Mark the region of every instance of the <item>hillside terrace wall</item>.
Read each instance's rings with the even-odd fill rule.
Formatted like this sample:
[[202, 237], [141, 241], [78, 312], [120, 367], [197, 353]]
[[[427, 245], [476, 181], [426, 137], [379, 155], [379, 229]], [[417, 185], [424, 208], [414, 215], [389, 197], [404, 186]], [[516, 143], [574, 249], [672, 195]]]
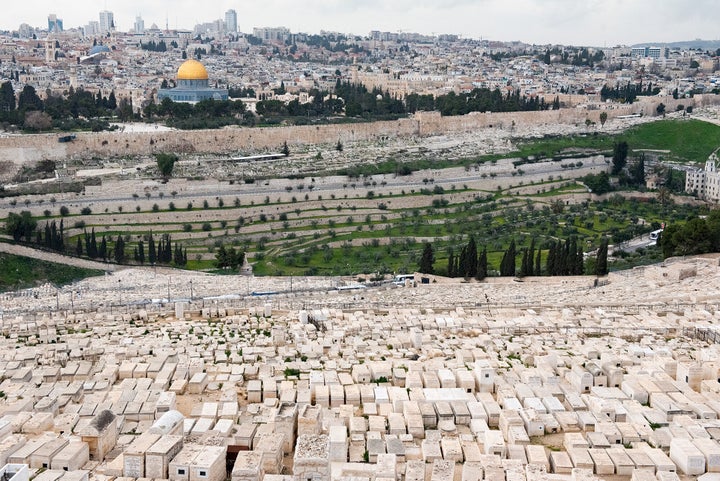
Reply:
[[0, 138], [0, 163], [9, 162], [18, 165], [45, 159], [59, 161], [69, 158], [114, 158], [128, 156], [148, 156], [158, 152], [175, 152], [180, 154], [203, 153], [231, 153], [254, 151], [279, 151], [284, 141], [291, 145], [333, 144], [339, 140], [345, 143], [394, 137], [428, 136], [446, 133], [459, 133], [491, 128], [508, 129], [555, 124], [582, 124], [588, 119], [599, 124], [600, 112], [607, 112], [609, 121], [616, 117], [633, 114], [654, 115], [658, 104], [664, 103], [668, 112], [674, 111], [677, 105], [692, 106], [720, 105], [720, 95], [707, 95], [676, 100], [671, 97], [645, 99], [630, 105], [613, 104], [606, 110], [592, 110], [578, 107], [574, 108], [536, 112], [474, 113], [462, 116], [443, 117], [437, 112], [420, 112], [411, 117], [397, 120], [365, 123], [252, 128], [229, 128], [216, 130], [144, 132], [122, 132], [78, 133], [74, 142], [58, 143], [58, 134], [19, 135]]

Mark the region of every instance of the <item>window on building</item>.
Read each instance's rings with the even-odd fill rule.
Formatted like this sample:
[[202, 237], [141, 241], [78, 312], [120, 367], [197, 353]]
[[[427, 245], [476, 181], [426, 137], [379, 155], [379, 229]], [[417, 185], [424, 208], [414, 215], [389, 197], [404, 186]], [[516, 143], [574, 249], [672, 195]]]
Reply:
[[185, 469], [183, 468], [178, 468], [177, 470], [177, 474], [180, 475], [185, 475], [186, 473]]
[[199, 470], [198, 472], [198, 476], [203, 478], [207, 477], [207, 471], [205, 470]]

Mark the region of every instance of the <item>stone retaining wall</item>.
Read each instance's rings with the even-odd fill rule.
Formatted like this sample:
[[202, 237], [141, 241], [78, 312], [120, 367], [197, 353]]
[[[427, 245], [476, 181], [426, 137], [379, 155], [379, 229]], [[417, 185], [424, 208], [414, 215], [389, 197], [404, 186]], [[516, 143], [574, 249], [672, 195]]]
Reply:
[[599, 124], [600, 112], [607, 111], [609, 123], [616, 117], [633, 114], [654, 115], [658, 104], [665, 103], [667, 112], [674, 111], [678, 104], [697, 107], [720, 104], [720, 95], [705, 95], [691, 99], [647, 98], [630, 105], [614, 105], [608, 110], [589, 110], [579, 107], [552, 111], [493, 113], [472, 113], [464, 116], [442, 117], [438, 112], [420, 112], [412, 117], [398, 120], [366, 123], [253, 128], [228, 128], [217, 130], [139, 132], [123, 132], [79, 133], [73, 142], [58, 143], [58, 134], [19, 135], [0, 138], [0, 162], [10, 162], [19, 165], [44, 159], [59, 161], [69, 158], [113, 158], [151, 155], [157, 152], [232, 154], [242, 152], [279, 151], [284, 141], [291, 145], [333, 144], [339, 140], [345, 143], [396, 137], [428, 136], [449, 133], [471, 132], [481, 129], [509, 129], [535, 127], [552, 124], [582, 125], [588, 119]]

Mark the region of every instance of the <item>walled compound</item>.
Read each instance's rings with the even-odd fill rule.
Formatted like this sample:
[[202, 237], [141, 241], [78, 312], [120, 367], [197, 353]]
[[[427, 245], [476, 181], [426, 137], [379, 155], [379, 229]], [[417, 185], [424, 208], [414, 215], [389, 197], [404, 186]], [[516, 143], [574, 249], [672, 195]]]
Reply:
[[556, 124], [585, 127], [586, 119], [598, 125], [601, 111], [608, 114], [608, 124], [627, 116], [639, 115], [650, 117], [655, 115], [657, 105], [662, 102], [671, 113], [680, 102], [698, 108], [716, 106], [720, 101], [720, 95], [699, 95], [691, 99], [675, 100], [671, 97], [655, 97], [626, 105], [614, 105], [609, 110], [589, 109], [582, 105], [571, 108], [536, 112], [476, 113], [460, 116], [441, 117], [439, 112], [419, 112], [411, 117], [392, 121], [276, 127], [230, 128], [214, 130], [183, 131], [166, 129], [118, 132], [78, 133], [74, 142], [59, 143], [56, 134], [20, 135], [0, 136], [0, 162], [9, 162], [19, 165], [40, 160], [62, 161], [71, 158], [117, 158], [148, 155], [158, 152], [174, 152], [182, 154], [223, 153], [276, 151], [286, 142], [292, 146], [325, 144], [338, 142], [349, 143], [358, 141], [473, 132], [483, 129], [511, 131], [516, 128], [539, 127]]

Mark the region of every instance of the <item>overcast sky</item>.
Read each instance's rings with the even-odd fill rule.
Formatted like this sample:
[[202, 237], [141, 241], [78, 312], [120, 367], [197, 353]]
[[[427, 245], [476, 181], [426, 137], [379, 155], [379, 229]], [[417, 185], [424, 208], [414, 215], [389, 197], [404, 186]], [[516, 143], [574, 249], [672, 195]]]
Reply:
[[0, 29], [15, 30], [22, 22], [47, 28], [47, 14], [54, 13], [63, 20], [66, 29], [87, 24], [91, 20], [98, 20], [99, 11], [106, 8], [114, 13], [118, 31], [131, 30], [136, 15], [142, 16], [147, 28], [154, 23], [163, 28], [167, 21], [170, 27], [192, 29], [195, 24], [224, 18], [224, 12], [231, 8], [237, 10], [239, 30], [249, 33], [256, 26], [284, 26], [295, 32], [317, 33], [321, 30], [337, 31], [365, 35], [371, 30], [459, 34], [466, 37], [506, 41], [516, 40], [539, 44], [551, 43], [596, 46], [703, 39], [714, 40], [720, 38], [720, 0], [354, 0], [265, 0], [259, 1], [215, 0], [203, 2], [195, 0], [79, 0], [67, 1], [47, 0], [3, 1]]

